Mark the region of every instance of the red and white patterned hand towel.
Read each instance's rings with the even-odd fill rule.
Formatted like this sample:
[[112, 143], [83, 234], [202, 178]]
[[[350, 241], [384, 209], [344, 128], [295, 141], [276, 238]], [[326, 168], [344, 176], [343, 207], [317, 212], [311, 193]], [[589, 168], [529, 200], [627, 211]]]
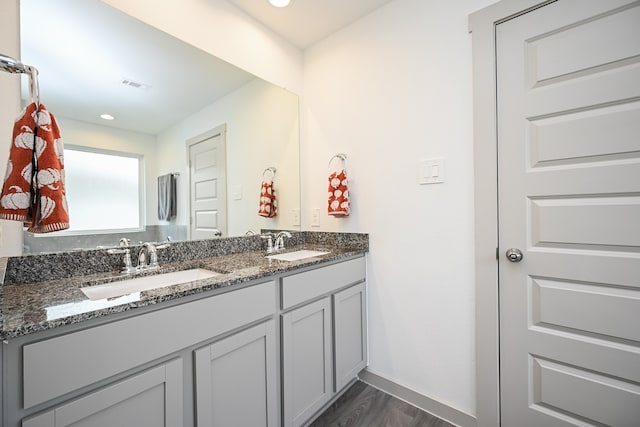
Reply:
[[277, 215], [277, 208], [276, 193], [275, 189], [273, 185], [273, 181], [263, 181], [261, 187], [259, 210], [258, 213], [260, 216], [272, 218]]
[[59, 128], [53, 115], [48, 112], [42, 103], [39, 107], [34, 103], [30, 103], [15, 122], [13, 133], [13, 139], [3, 187], [0, 197], [0, 219], [22, 221], [31, 233], [45, 233], [69, 228], [69, 218], [64, 183], [63, 146]]
[[348, 182], [345, 169], [343, 169], [339, 171], [331, 173], [329, 177], [328, 198], [328, 214], [335, 215], [348, 216], [350, 213], [350, 207]]

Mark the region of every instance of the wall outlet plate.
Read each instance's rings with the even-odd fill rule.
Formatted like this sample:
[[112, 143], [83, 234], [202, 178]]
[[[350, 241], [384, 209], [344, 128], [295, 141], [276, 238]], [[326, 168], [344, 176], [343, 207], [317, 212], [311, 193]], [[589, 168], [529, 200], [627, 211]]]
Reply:
[[234, 185], [232, 188], [232, 199], [235, 200], [242, 200], [243, 194], [243, 190], [242, 185]]
[[292, 225], [295, 226], [300, 226], [300, 210], [298, 209], [292, 209]]
[[320, 209], [318, 208], [314, 208], [313, 210], [312, 208], [311, 225], [313, 227], [319, 227], [320, 225]]

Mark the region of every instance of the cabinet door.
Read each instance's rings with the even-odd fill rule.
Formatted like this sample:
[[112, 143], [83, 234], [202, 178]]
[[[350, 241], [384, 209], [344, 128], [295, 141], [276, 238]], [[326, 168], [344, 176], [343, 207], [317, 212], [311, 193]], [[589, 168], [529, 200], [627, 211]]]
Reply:
[[283, 351], [284, 427], [297, 427], [307, 420], [332, 397], [332, 363], [331, 336], [331, 301], [329, 297], [325, 298], [282, 315]]
[[22, 427], [60, 427], [73, 425], [77, 427], [129, 426], [162, 427], [181, 427], [183, 423], [183, 394], [182, 359], [176, 359], [165, 364], [133, 376], [41, 414], [24, 420]]
[[339, 292], [334, 295], [334, 340], [335, 362], [335, 392], [339, 391], [351, 381], [366, 366], [367, 348], [366, 315], [366, 307], [365, 284], [361, 283]]
[[277, 413], [276, 354], [275, 320], [271, 320], [223, 339], [195, 352], [196, 390], [196, 417], [198, 427], [214, 427], [253, 426], [276, 427], [278, 417]]

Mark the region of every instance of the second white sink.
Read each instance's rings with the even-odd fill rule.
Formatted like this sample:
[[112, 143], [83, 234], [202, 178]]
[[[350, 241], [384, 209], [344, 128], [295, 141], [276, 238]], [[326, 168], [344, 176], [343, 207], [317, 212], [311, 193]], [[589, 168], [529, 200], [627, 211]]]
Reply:
[[115, 282], [106, 283], [101, 285], [89, 286], [81, 288], [82, 292], [91, 300], [98, 300], [117, 297], [135, 292], [139, 292], [144, 291], [201, 280], [220, 275], [220, 273], [204, 269], [196, 268], [192, 269], [160, 274], [133, 278]]
[[274, 255], [269, 255], [265, 258], [272, 259], [288, 261], [294, 261], [317, 256], [328, 254], [329, 252], [325, 251], [309, 250], [300, 250], [291, 252]]

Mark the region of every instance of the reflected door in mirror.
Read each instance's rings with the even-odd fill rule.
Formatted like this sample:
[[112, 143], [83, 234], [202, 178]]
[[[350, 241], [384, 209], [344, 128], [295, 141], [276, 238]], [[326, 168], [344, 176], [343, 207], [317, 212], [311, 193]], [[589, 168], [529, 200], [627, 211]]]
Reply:
[[225, 134], [224, 129], [217, 128], [213, 134], [203, 138], [196, 138], [189, 146], [190, 204], [190, 239], [204, 239], [222, 236], [227, 236], [226, 211], [226, 175]]

